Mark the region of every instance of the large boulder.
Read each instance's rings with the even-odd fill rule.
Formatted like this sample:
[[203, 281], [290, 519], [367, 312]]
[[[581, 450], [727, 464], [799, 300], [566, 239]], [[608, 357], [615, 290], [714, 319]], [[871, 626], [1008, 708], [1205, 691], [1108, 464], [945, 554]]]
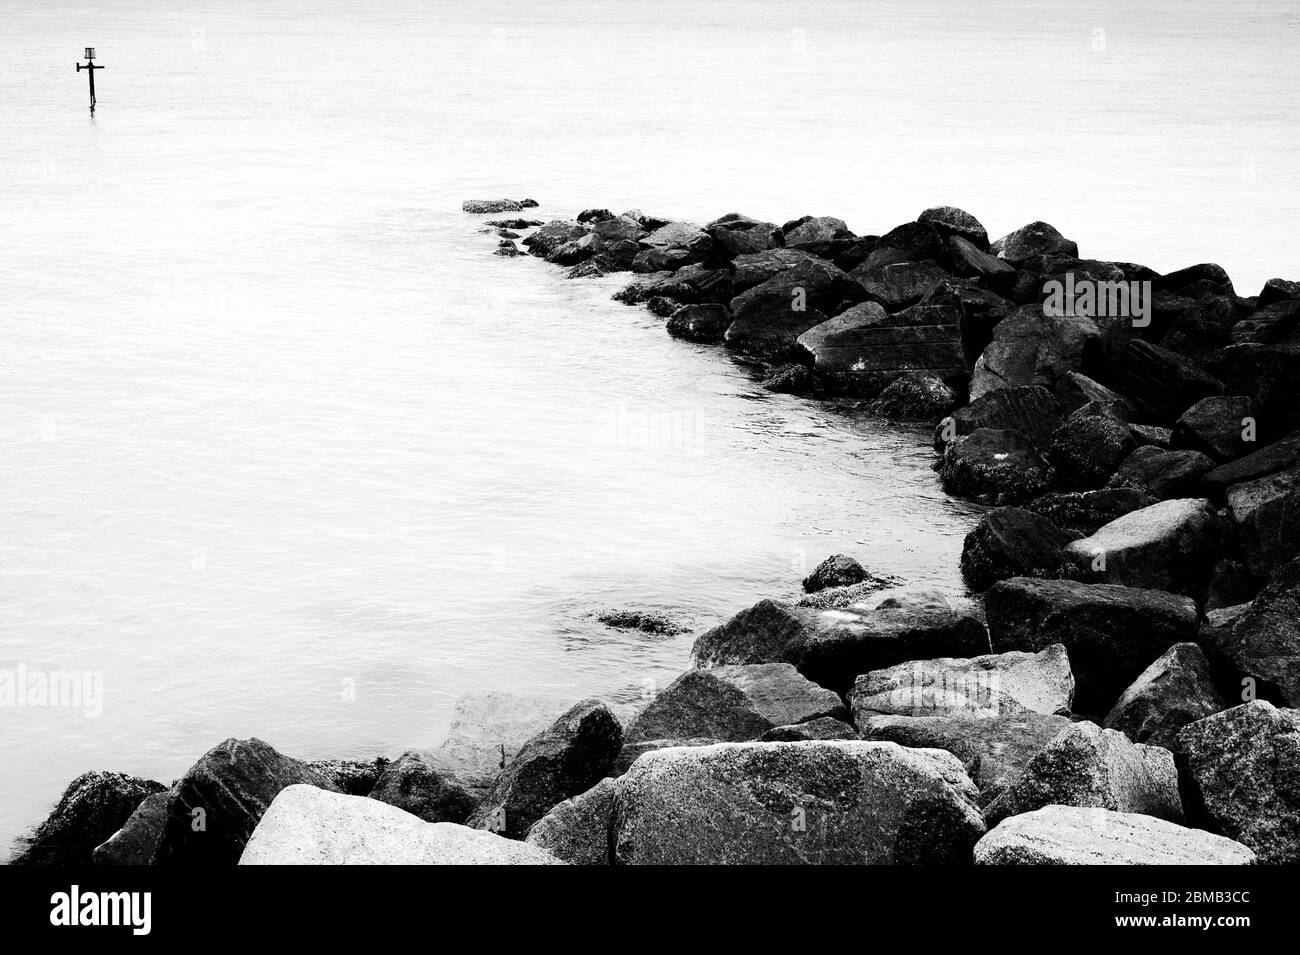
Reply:
[[811, 246], [820, 247], [838, 240], [856, 238], [843, 220], [829, 215], [817, 217], [806, 217], [784, 226], [782, 230], [786, 246]]
[[944, 306], [957, 313], [966, 368], [970, 369], [983, 351], [992, 342], [995, 329], [1009, 315], [1015, 311], [1016, 305], [996, 293], [964, 281], [950, 278], [936, 285], [919, 303], [925, 306]]
[[1263, 864], [1300, 864], [1300, 712], [1294, 709], [1279, 709], [1265, 701], [1257, 700], [1191, 723], [1179, 732], [1180, 764], [1186, 783], [1185, 797], [1190, 816], [1208, 827], [1253, 849]]
[[858, 676], [848, 697], [857, 724], [864, 724], [875, 715], [958, 717], [985, 719], [1031, 713], [1069, 715], [1074, 693], [1074, 680], [1065, 646], [1056, 644], [1036, 654], [1016, 651], [968, 658], [945, 658], [912, 661]]
[[738, 294], [756, 286], [782, 272], [797, 265], [815, 262], [817, 257], [805, 251], [788, 248], [774, 248], [765, 251], [737, 256], [730, 264], [734, 291]]
[[490, 833], [451, 823], [429, 823], [394, 806], [363, 797], [329, 792], [307, 785], [291, 785], [280, 792], [259, 821], [238, 861], [242, 865], [536, 865], [559, 864], [559, 860], [543, 850]]
[[1300, 512], [1300, 466], [1229, 486], [1226, 494], [1230, 516], [1236, 527], [1238, 544], [1247, 567], [1258, 576], [1265, 576], [1275, 567], [1300, 556], [1300, 521], [1295, 518]]
[[1197, 611], [1193, 600], [1158, 591], [1103, 584], [1085, 584], [1074, 581], [1015, 578], [995, 584], [986, 595], [985, 610], [994, 652], [1016, 650], [1036, 652], [1057, 643], [1066, 645], [1076, 683], [1075, 709], [1080, 713], [1099, 716], [1107, 712], [1122, 693], [1150, 664], [1175, 643], [1194, 641], [1197, 633]]
[[724, 339], [727, 329], [731, 325], [732, 318], [729, 308], [725, 305], [714, 303], [684, 305], [674, 311], [669, 318], [665, 328], [670, 336], [704, 344], [720, 344]]
[[862, 286], [868, 300], [879, 304], [888, 312], [893, 313], [919, 303], [951, 278], [947, 272], [930, 260], [919, 262], [896, 262], [872, 268], [865, 264], [854, 269], [849, 275]]
[[539, 228], [533, 233], [521, 240], [522, 244], [528, 248], [531, 254], [545, 258], [549, 256], [559, 248], [588, 234], [587, 227], [571, 221], [559, 220], [552, 220]]
[[957, 438], [945, 447], [941, 463], [940, 474], [944, 489], [951, 494], [973, 498], [988, 503], [1010, 504], [1022, 502], [1044, 493], [1052, 484], [1055, 474], [1050, 464], [1042, 457], [1029, 438], [1017, 431], [985, 428]]
[[974, 216], [958, 208], [950, 206], [929, 207], [919, 215], [917, 221], [927, 224], [934, 228], [941, 238], [959, 237], [977, 249], [986, 252], [990, 246], [986, 229]]
[[803, 590], [807, 593], [814, 593], [830, 587], [842, 587], [859, 583], [867, 579], [869, 575], [859, 562], [853, 558], [842, 554], [836, 554], [823, 560], [802, 582]]
[[680, 747], [713, 746], [721, 741], [708, 737], [688, 737], [686, 738], [671, 738], [625, 742], [610, 772], [611, 777], [622, 776], [644, 754], [655, 750]]
[[727, 347], [742, 354], [769, 359], [783, 358], [792, 355], [796, 339], [805, 331], [827, 320], [828, 316], [837, 313], [845, 302], [860, 298], [861, 289], [841, 270], [827, 262], [811, 259], [778, 273], [765, 281], [735, 297], [731, 302], [733, 321], [725, 335]]
[[1014, 268], [1005, 261], [979, 248], [973, 243], [963, 237], [954, 235], [948, 238], [947, 243], [946, 258], [952, 274], [964, 277], [978, 278], [1014, 273]]
[[1063, 549], [1079, 535], [1061, 529], [1048, 518], [1032, 511], [1017, 507], [1002, 507], [986, 513], [964, 541], [960, 565], [964, 579], [973, 590], [984, 591], [997, 581], [1014, 577], [1033, 577], [1052, 578], [1061, 577], [1065, 567]]
[[952, 410], [958, 403], [958, 393], [939, 376], [931, 372], [908, 372], [895, 379], [865, 406], [869, 413], [895, 420], [934, 422]]
[[1277, 569], [1253, 601], [1225, 619], [1221, 625], [1202, 629], [1202, 639], [1215, 659], [1228, 667], [1237, 680], [1250, 678], [1259, 696], [1291, 708], [1300, 707], [1300, 558]]
[[1274, 344], [1243, 342], [1222, 349], [1206, 362], [1206, 370], [1223, 383], [1223, 393], [1250, 398], [1254, 415], [1260, 423], [1260, 440], [1271, 441], [1300, 427], [1300, 403], [1295, 401], [1295, 383], [1300, 377], [1300, 342], [1294, 338], [1286, 342]]
[[1251, 865], [1257, 860], [1251, 849], [1227, 838], [1146, 815], [1086, 807], [1051, 805], [1003, 820], [976, 844], [974, 858], [976, 865], [1079, 865], [1164, 866]]
[[1133, 402], [1137, 423], [1170, 425], [1199, 400], [1224, 392], [1224, 384], [1178, 353], [1143, 340], [1133, 339], [1108, 366], [1108, 385]]
[[1277, 278], [1273, 278], [1266, 281], [1257, 298], [1257, 304], [1261, 308], [1289, 299], [1300, 299], [1300, 282]]
[[639, 242], [645, 251], [638, 254], [633, 270], [640, 272], [650, 272], [662, 269], [677, 269], [689, 264], [703, 261], [712, 250], [713, 240], [706, 232], [691, 223], [681, 222], [670, 222], [642, 236]]
[[806, 722], [776, 727], [764, 733], [760, 740], [766, 742], [791, 742], [813, 740], [839, 740], [860, 738], [853, 726], [842, 720], [831, 717], [821, 717]]
[[92, 861], [97, 865], [147, 865], [151, 863], [161, 837], [166, 818], [169, 795], [166, 790], [155, 792], [144, 799], [118, 831], [92, 851]]
[[154, 864], [194, 865], [232, 865], [238, 862], [247, 842], [266, 809], [283, 789], [292, 785], [313, 786], [333, 792], [342, 792], [331, 779], [300, 761], [283, 755], [260, 739], [237, 740], [231, 737], [209, 751], [194, 764], [172, 788], [163, 833], [154, 856]]
[[416, 752], [407, 752], [388, 765], [368, 795], [372, 798], [396, 806], [428, 822], [444, 822], [463, 823], [475, 806], [476, 800], [465, 788], [436, 769], [427, 758]]
[[1300, 467], [1300, 430], [1233, 461], [1216, 467], [1203, 478], [1216, 500], [1223, 500], [1229, 486], [1254, 481], [1270, 475]]
[[1178, 732], [1183, 726], [1226, 708], [1226, 704], [1215, 688], [1205, 653], [1197, 643], [1186, 642], [1173, 645], [1141, 673], [1123, 693], [1104, 719], [1104, 727], [1124, 732], [1134, 742], [1174, 749]]
[[864, 603], [836, 610], [818, 610], [764, 600], [698, 637], [691, 653], [695, 666], [706, 667], [778, 662], [789, 663], [814, 682], [838, 692], [846, 691], [858, 674], [910, 660], [943, 656], [974, 656], [988, 651], [988, 641], [981, 621], [971, 609], [955, 604], [938, 591], [902, 588], [879, 593]]
[[806, 679], [788, 662], [724, 666], [687, 671], [659, 693], [635, 719], [626, 733], [628, 742], [672, 738], [707, 737], [722, 741], [756, 740], [773, 727], [799, 723], [825, 716], [844, 717], [847, 711], [837, 694]]
[[969, 864], [972, 846], [986, 830], [977, 805], [976, 789], [955, 757], [943, 751], [907, 749], [887, 742], [811, 741], [807, 742], [722, 744], [708, 747], [660, 750], [644, 755], [617, 784], [614, 836], [616, 862], [625, 864]]
[[92, 771], [77, 776], [66, 788], [51, 813], [29, 837], [22, 838], [11, 864], [91, 865], [93, 851], [120, 830], [146, 798], [166, 790], [161, 783], [119, 773]]
[[1174, 447], [1203, 452], [1219, 462], [1229, 461], [1255, 449], [1251, 400], [1244, 396], [1216, 396], [1203, 399], [1184, 412], [1172, 429], [1172, 443]]
[[584, 792], [609, 773], [622, 746], [623, 730], [619, 720], [604, 702], [597, 699], [586, 699], [575, 704], [546, 729], [528, 741], [506, 767], [466, 823], [476, 828], [487, 828], [511, 838], [522, 839], [533, 824], [558, 803]]
[[1223, 532], [1220, 518], [1206, 500], [1174, 498], [1129, 513], [1104, 526], [1090, 536], [1075, 541], [1066, 547], [1065, 554], [1076, 563], [1076, 576], [1084, 580], [1163, 590], [1181, 594], [1200, 595], [1220, 554]]
[[1022, 774], [984, 808], [985, 818], [991, 826], [1008, 817], [1054, 805], [1089, 807], [1144, 814], [1178, 823], [1184, 820], [1173, 754], [1165, 748], [1133, 743], [1124, 734], [1084, 721], [1067, 726], [1030, 760]]
[[956, 411], [936, 428], [935, 448], [939, 450], [956, 438], [984, 428], [1016, 431], [1026, 436], [1037, 447], [1045, 451], [1049, 445], [1052, 434], [1063, 420], [1062, 408], [1052, 393], [1042, 386], [1024, 386], [997, 390], [987, 394]]
[[942, 258], [944, 250], [944, 242], [936, 228], [931, 223], [916, 221], [898, 226], [881, 236], [864, 262], [862, 267], [865, 272], [877, 271], [889, 265], [901, 263], [918, 263]]
[[1088, 404], [1105, 409], [1114, 417], [1123, 421], [1130, 421], [1134, 415], [1134, 409], [1131, 403], [1121, 395], [1079, 372], [1071, 371], [1057, 379], [1053, 389], [1053, 394], [1060, 403], [1063, 414], [1069, 415]]
[[1078, 490], [1095, 490], [1104, 486], [1138, 445], [1127, 424], [1092, 403], [1075, 411], [1053, 434], [1046, 455], [1063, 484]]
[[1214, 466], [1213, 459], [1196, 450], [1166, 450], [1148, 445], [1135, 448], [1124, 458], [1106, 484], [1113, 488], [1133, 488], [1160, 500], [1200, 497], [1205, 489], [1203, 478]]
[[1131, 488], [1113, 489], [1108, 488], [1081, 492], [1055, 492], [1044, 495], [1026, 505], [1026, 509], [1047, 518], [1075, 538], [1088, 536], [1112, 521], [1124, 515], [1156, 503], [1156, 499], [1140, 491]]
[[1041, 306], [1023, 306], [999, 323], [994, 330], [992, 342], [984, 350], [975, 364], [969, 393], [973, 400], [1000, 388], [1040, 384], [1052, 390], [1067, 373], [1080, 371], [1099, 347], [1100, 334], [1095, 323], [1088, 317], [1046, 316]]
[[616, 787], [614, 777], [607, 777], [585, 792], [558, 804], [530, 828], [525, 842], [542, 850], [571, 865], [610, 865], [613, 861], [611, 833]]
[[990, 251], [1002, 258], [1014, 263], [1021, 262], [1037, 256], [1060, 254], [1071, 256], [1078, 256], [1078, 244], [1063, 237], [1058, 230], [1046, 222], [1035, 221], [999, 239], [990, 246]]
[[760, 221], [738, 213], [729, 213], [707, 224], [703, 229], [713, 240], [713, 256], [728, 260], [740, 255], [755, 253], [783, 245], [784, 239], [781, 228], [773, 223]]

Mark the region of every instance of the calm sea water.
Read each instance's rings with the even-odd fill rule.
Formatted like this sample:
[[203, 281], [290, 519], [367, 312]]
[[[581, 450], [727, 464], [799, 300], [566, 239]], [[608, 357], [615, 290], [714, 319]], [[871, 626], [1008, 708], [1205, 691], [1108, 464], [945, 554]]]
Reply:
[[[459, 694], [488, 689], [567, 695], [628, 692], [681, 670], [691, 638], [657, 641], [607, 630], [590, 617], [604, 607], [663, 608], [703, 628], [763, 595], [792, 595], [808, 565], [843, 550], [877, 570], [958, 591], [957, 554], [974, 515], [938, 492], [924, 436], [860, 424], [760, 390], [719, 352], [669, 340], [658, 319], [608, 301], [618, 282], [569, 282], [540, 261], [501, 260], [458, 203], [466, 197], [535, 196], [546, 218], [594, 204], [704, 220], [733, 209], [776, 219], [835, 213], [860, 232], [881, 232], [940, 202], [974, 211], [995, 235], [1045, 217], [1092, 254], [1169, 269], [1208, 259], [1224, 265], [1247, 295], [1272, 275], [1300, 278], [1293, 227], [1300, 213], [1298, 5], [1292, 2], [1164, 3], [874, 2], [464, 3], [358, 0], [84, 3], [0, 2], [0, 667], [102, 672], [103, 714], [62, 707], [0, 709], [0, 846], [41, 818], [71, 776], [94, 767], [171, 779], [222, 737], [256, 735], [305, 758], [435, 746]], [[86, 44], [99, 49], [97, 116], [72, 65]]]

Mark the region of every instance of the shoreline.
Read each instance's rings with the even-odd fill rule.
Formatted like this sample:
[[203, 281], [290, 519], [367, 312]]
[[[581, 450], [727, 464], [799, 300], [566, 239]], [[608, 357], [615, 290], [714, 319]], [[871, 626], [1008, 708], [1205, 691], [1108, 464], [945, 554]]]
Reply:
[[[690, 668], [667, 687], [647, 687], [638, 706], [585, 699], [560, 711], [466, 712], [439, 750], [378, 759], [299, 762], [256, 740], [222, 742], [172, 785], [101, 772], [78, 776], [18, 862], [273, 862], [418, 861], [449, 852], [461, 861], [620, 863], [841, 861], [979, 863], [1077, 862], [1100, 828], [1124, 834], [1103, 850], [1112, 862], [1300, 862], [1300, 809], [1286, 793], [1290, 771], [1270, 747], [1300, 738], [1300, 531], [1285, 520], [1300, 504], [1300, 418], [1286, 387], [1300, 378], [1300, 283], [1271, 279], [1256, 297], [1239, 297], [1223, 269], [1205, 263], [1162, 275], [1139, 264], [1080, 258], [1077, 245], [1041, 221], [992, 242], [976, 218], [955, 207], [936, 207], [880, 235], [858, 235], [830, 215], [773, 224], [733, 213], [703, 225], [589, 208], [572, 220], [531, 219], [534, 200], [470, 200], [464, 207], [498, 238], [497, 256], [539, 256], [576, 279], [627, 272], [632, 281], [613, 298], [663, 317], [668, 335], [725, 349], [769, 391], [844, 404], [885, 420], [934, 429], [935, 468], [946, 494], [992, 507], [967, 537], [960, 564], [971, 603], [872, 572], [846, 555], [829, 555], [806, 579], [798, 602], [764, 600], [696, 637]], [[312, 817], [375, 832], [347, 851], [320, 829], [305, 846], [301, 827]], [[429, 823], [455, 826], [453, 846], [422, 846]], [[1222, 779], [1246, 777], [1260, 809]], [[378, 834], [392, 824], [410, 838], [398, 846]], [[812, 819], [824, 828], [815, 847], [802, 837]], [[898, 829], [900, 813], [925, 825]], [[868, 800], [828, 798], [847, 789]]]

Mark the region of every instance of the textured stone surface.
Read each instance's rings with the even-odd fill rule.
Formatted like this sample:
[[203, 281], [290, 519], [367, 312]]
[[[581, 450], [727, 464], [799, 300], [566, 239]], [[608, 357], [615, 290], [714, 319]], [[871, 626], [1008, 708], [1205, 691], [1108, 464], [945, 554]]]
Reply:
[[[1049, 390], [1041, 386], [1035, 385], [1001, 389], [991, 392], [952, 413], [950, 429], [943, 422], [936, 430], [936, 450], [942, 450], [945, 443], [955, 438], [985, 428], [1017, 431], [1029, 438], [1038, 448], [1046, 449], [1050, 443], [1051, 434], [1063, 419], [1062, 409], [1058, 401]], [[950, 436], [943, 437], [950, 430]]]
[[103, 843], [94, 849], [92, 855], [93, 862], [98, 865], [147, 865], [151, 863], [163, 830], [169, 796], [168, 792], [164, 790], [153, 793], [144, 799], [119, 830]]
[[837, 554], [825, 559], [803, 580], [802, 585], [805, 592], [812, 593], [831, 587], [840, 587], [859, 583], [867, 578], [868, 574], [859, 562], [853, 558], [842, 554]]
[[563, 862], [574, 865], [612, 865], [611, 832], [615, 792], [615, 779], [607, 776], [586, 792], [558, 804], [531, 828], [524, 842], [547, 852]]
[[1009, 430], [982, 429], [960, 437], [945, 447], [941, 463], [940, 474], [944, 489], [951, 494], [970, 497], [991, 503], [1018, 503], [1040, 495], [1050, 487], [1055, 476], [1054, 470], [1036, 449], [1030, 439], [1019, 432]]
[[1223, 384], [1184, 357], [1166, 348], [1141, 340], [1132, 340], [1110, 365], [1111, 377], [1106, 383], [1130, 400], [1134, 405], [1138, 423], [1170, 425], [1197, 401], [1223, 392]]
[[721, 344], [732, 319], [728, 306], [714, 303], [684, 305], [672, 313], [665, 327], [671, 336], [703, 344]]
[[1221, 462], [1231, 460], [1257, 449], [1257, 445], [1244, 439], [1247, 429], [1247, 419], [1253, 416], [1251, 401], [1247, 396], [1216, 396], [1203, 399], [1184, 412], [1172, 429], [1172, 443], [1175, 448], [1185, 448], [1202, 452]]
[[571, 705], [572, 701], [560, 696], [541, 694], [522, 694], [494, 691], [468, 694], [457, 699], [453, 712], [447, 739], [436, 749], [427, 754], [434, 767], [450, 773], [459, 781], [475, 789], [483, 790], [491, 786], [507, 762], [514, 757], [527, 741], [548, 726]]
[[830, 717], [820, 717], [806, 722], [776, 727], [764, 733], [760, 740], [766, 742], [792, 742], [806, 740], [827, 740], [858, 739], [859, 737], [853, 726], [842, 720]]
[[1201, 497], [1205, 489], [1204, 478], [1214, 467], [1214, 460], [1197, 450], [1168, 450], [1153, 446], [1141, 446], [1134, 449], [1122, 460], [1106, 486], [1113, 488], [1134, 488], [1159, 500]]
[[1277, 569], [1253, 601], [1219, 626], [1203, 631], [1202, 638], [1216, 659], [1227, 664], [1237, 676], [1255, 680], [1257, 695], [1287, 707], [1300, 707], [1300, 558]]
[[1078, 256], [1078, 244], [1063, 237], [1059, 231], [1046, 222], [1034, 221], [999, 239], [991, 245], [991, 251], [1003, 258], [1013, 262], [1021, 262], [1033, 256], [1059, 254]]
[[1028, 305], [1020, 308], [997, 325], [991, 342], [975, 363], [970, 388], [972, 401], [996, 389], [1017, 386], [1039, 385], [1052, 389], [1068, 372], [1078, 372], [1086, 359], [1099, 347], [1100, 334], [1095, 323], [1087, 317], [1046, 316], [1041, 305]]
[[936, 421], [954, 408], [958, 402], [957, 392], [940, 377], [930, 372], [907, 372], [890, 383], [865, 408], [869, 413], [898, 420]]
[[407, 752], [388, 765], [368, 795], [373, 798], [398, 807], [428, 822], [446, 822], [463, 823], [474, 807], [476, 800], [466, 789], [436, 770], [428, 759], [415, 752]]
[[1224, 709], [1227, 705], [1214, 686], [1205, 653], [1197, 643], [1174, 644], [1144, 671], [1124, 692], [1104, 719], [1105, 728], [1122, 731], [1135, 742], [1174, 749], [1178, 731], [1185, 725]]
[[82, 865], [91, 863], [93, 850], [118, 831], [146, 798], [165, 789], [161, 783], [118, 773], [91, 771], [78, 776], [68, 785], [51, 813], [30, 836], [21, 839], [12, 864], [47, 864]]
[[1156, 503], [1156, 499], [1140, 491], [1129, 488], [1116, 489], [1102, 489], [1079, 492], [1055, 492], [1044, 495], [1026, 505], [1026, 509], [1046, 517], [1063, 530], [1068, 531], [1075, 538], [1088, 536], [1119, 517]]
[[1051, 578], [1060, 577], [1066, 568], [1064, 548], [1079, 535], [1061, 529], [1048, 518], [1032, 511], [1017, 507], [1004, 507], [988, 512], [964, 540], [960, 566], [965, 580], [973, 590], [985, 590], [999, 580], [1020, 576]]
[[1231, 519], [1237, 527], [1239, 544], [1244, 561], [1253, 573], [1263, 576], [1279, 565], [1300, 556], [1300, 466], [1230, 486], [1226, 494]]

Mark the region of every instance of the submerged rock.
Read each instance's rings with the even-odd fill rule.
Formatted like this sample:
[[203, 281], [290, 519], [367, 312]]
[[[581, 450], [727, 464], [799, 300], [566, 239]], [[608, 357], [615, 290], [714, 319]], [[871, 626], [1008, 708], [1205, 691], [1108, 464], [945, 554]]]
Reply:
[[816, 375], [804, 364], [787, 363], [779, 366], [760, 382], [760, 386], [769, 392], [803, 396], [807, 396], [813, 393], [817, 385]]
[[651, 611], [617, 610], [598, 612], [596, 619], [607, 626], [622, 630], [635, 630], [655, 636], [667, 637], [676, 636], [689, 632], [689, 629], [663, 614]]
[[824, 559], [801, 583], [805, 593], [814, 593], [830, 587], [843, 587], [861, 582], [868, 577], [867, 572], [858, 561], [846, 555], [838, 554]]
[[485, 692], [463, 695], [456, 701], [447, 738], [440, 747], [426, 754], [437, 769], [451, 773], [454, 778], [474, 790], [484, 790], [491, 786], [507, 762], [515, 756], [528, 740], [544, 730], [570, 706], [571, 701], [556, 695]]
[[951, 411], [957, 404], [959, 399], [956, 391], [937, 375], [931, 372], [908, 372], [897, 378], [883, 389], [865, 408], [869, 413], [897, 420], [934, 421]]
[[682, 306], [672, 313], [667, 324], [667, 331], [671, 336], [703, 344], [721, 344], [732, 321], [730, 310], [724, 305], [713, 303], [691, 304]]

